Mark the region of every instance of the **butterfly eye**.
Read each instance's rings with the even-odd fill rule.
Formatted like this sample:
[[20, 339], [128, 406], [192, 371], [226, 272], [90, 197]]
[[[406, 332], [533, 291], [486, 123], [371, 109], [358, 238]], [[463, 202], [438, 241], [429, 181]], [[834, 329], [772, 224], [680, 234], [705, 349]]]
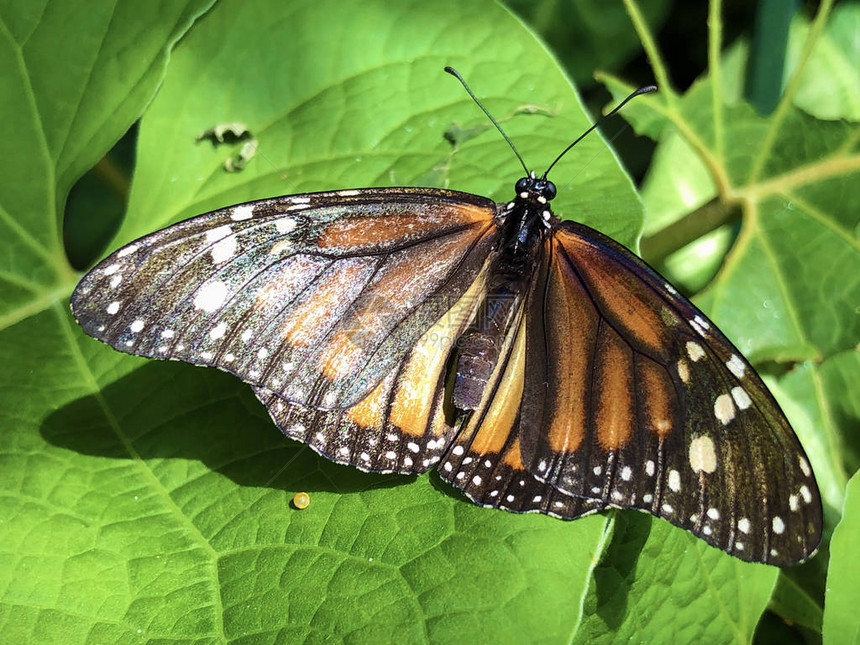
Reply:
[[523, 192], [527, 192], [531, 183], [529, 177], [523, 177], [517, 181], [515, 187], [515, 191], [517, 195]]
[[556, 185], [552, 182], [547, 180], [535, 186], [540, 192], [543, 197], [548, 201], [553, 200], [557, 193]]

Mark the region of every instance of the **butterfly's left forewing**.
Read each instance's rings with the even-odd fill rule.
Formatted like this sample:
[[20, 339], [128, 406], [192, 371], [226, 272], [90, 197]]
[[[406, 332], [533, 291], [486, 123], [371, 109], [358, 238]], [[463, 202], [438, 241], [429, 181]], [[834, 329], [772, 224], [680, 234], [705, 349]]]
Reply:
[[822, 520], [819, 493], [807, 459], [789, 424], [761, 380], [730, 342], [693, 306], [638, 258], [610, 239], [580, 225], [564, 221], [547, 241], [548, 270], [539, 284], [529, 313], [523, 408], [518, 430], [525, 464], [539, 478], [565, 493], [595, 498], [615, 507], [643, 509], [662, 517], [742, 559], [783, 565], [811, 556], [820, 541]]
[[72, 296], [72, 311], [86, 332], [122, 351], [155, 358], [169, 358], [222, 368], [261, 388], [277, 393], [282, 399], [328, 409], [344, 409], [364, 398], [403, 357], [421, 336], [472, 285], [482, 268], [497, 236], [494, 203], [477, 196], [435, 189], [394, 188], [353, 190], [283, 197], [243, 204], [193, 218], [144, 237], [112, 254], [83, 278]]

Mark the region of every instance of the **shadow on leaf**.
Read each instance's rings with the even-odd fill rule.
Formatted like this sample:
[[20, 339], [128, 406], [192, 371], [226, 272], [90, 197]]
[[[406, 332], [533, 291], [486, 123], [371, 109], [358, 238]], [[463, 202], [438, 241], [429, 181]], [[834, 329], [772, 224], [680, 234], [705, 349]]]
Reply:
[[374, 488], [394, 487], [413, 481], [414, 477], [373, 474], [329, 462], [304, 445], [284, 437], [270, 419], [265, 409], [253, 395], [249, 386], [230, 375], [211, 369], [202, 370], [178, 363], [150, 362], [105, 387], [96, 394], [79, 399], [57, 410], [46, 418], [39, 431], [49, 444], [88, 455], [119, 459], [163, 460], [168, 459], [196, 460], [242, 486], [342, 493], [359, 492]]

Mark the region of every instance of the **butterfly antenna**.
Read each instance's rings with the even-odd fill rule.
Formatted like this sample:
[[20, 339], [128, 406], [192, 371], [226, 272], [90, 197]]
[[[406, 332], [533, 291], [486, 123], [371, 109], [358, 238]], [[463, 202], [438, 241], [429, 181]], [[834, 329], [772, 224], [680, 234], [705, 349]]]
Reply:
[[459, 80], [467, 92], [501, 134], [507, 142], [520, 162], [527, 176], [529, 171], [520, 154], [509, 137], [503, 130], [499, 124], [484, 106], [469, 87], [461, 75], [453, 67], [447, 66], [443, 70]]
[[629, 95], [617, 106], [613, 110], [599, 118], [596, 122], [559, 154], [556, 159], [552, 162], [543, 174], [542, 178], [545, 179], [550, 171], [559, 160], [580, 141], [607, 119], [615, 114], [627, 103], [633, 98], [640, 95], [653, 92], [657, 90], [656, 85], [647, 85], [636, 90]]

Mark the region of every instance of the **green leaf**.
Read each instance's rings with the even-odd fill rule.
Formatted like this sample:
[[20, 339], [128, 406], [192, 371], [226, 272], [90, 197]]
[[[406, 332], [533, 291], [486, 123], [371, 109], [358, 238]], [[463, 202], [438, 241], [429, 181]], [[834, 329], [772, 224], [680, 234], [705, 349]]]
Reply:
[[0, 328], [14, 323], [49, 305], [74, 285], [75, 277], [64, 257], [60, 228], [62, 209], [71, 184], [105, 152], [134, 121], [151, 98], [162, 76], [170, 48], [211, 0], [172, 3], [169, 8], [102, 1], [89, 4], [85, 12], [73, 4], [61, 2], [25, 3], [6, 2], [0, 8], [0, 71], [5, 83], [0, 97], [0, 140], [3, 146], [4, 174], [0, 189], [0, 235], [6, 249], [0, 256]]
[[762, 565], [744, 563], [708, 546], [691, 535], [674, 529], [666, 522], [644, 514], [626, 513], [617, 515], [614, 539], [593, 574], [594, 581], [585, 605], [586, 615], [574, 641], [580, 643], [632, 641], [643, 642], [749, 642], [776, 581], [778, 570]]
[[831, 544], [831, 555], [827, 581], [826, 606], [824, 614], [823, 637], [825, 645], [836, 644], [860, 643], [860, 619], [857, 612], [857, 607], [860, 600], [860, 588], [857, 584], [860, 569], [855, 548], [860, 540], [860, 474], [855, 474], [849, 483], [842, 513], [843, 519], [835, 529]]
[[[505, 144], [442, 66], [455, 65], [505, 127], [529, 163], [540, 169], [589, 121], [563, 71], [518, 20], [493, 2], [349, 3], [221, 2], [188, 30], [211, 2], [180, 5], [94, 4], [86, 12], [56, 4], [0, 4], [0, 72], [10, 90], [0, 93], [4, 174], [0, 194], [0, 351], [5, 359], [0, 385], [0, 627], [8, 642], [220, 641], [561, 641], [647, 636], [749, 641], [778, 574], [769, 567], [743, 564], [659, 520], [630, 512], [569, 522], [476, 508], [433, 475], [414, 478], [371, 475], [331, 464], [279, 434], [245, 385], [220, 372], [123, 356], [83, 335], [68, 313], [67, 299], [78, 276], [67, 266], [59, 224], [69, 187], [142, 115], [128, 215], [110, 248], [179, 219], [242, 200], [308, 190], [399, 184], [443, 185], [506, 200], [521, 170]], [[857, 411], [825, 388], [855, 384], [847, 340], [857, 330], [846, 303], [856, 295], [849, 280], [842, 280], [842, 304], [815, 311], [834, 287], [818, 288], [822, 273], [811, 264], [807, 276], [788, 268], [776, 277], [808, 280], [816, 298], [791, 327], [766, 330], [765, 320], [749, 330], [751, 346], [764, 333], [764, 346], [830, 357], [813, 377], [780, 381], [789, 402], [810, 417], [810, 434], [821, 442], [821, 460], [838, 463], [839, 437]], [[642, 225], [641, 205], [630, 181], [599, 137], [591, 136], [559, 165], [558, 177], [576, 177], [576, 190], [561, 188], [555, 211], [595, 226], [632, 246]], [[752, 191], [833, 151], [842, 131], [812, 128], [787, 142], [802, 164], [764, 154], [758, 179], [744, 159], [726, 161], [722, 176], [708, 155], [707, 91], [707, 82], [694, 89], [682, 114], [707, 145], [691, 146], [714, 185]], [[801, 221], [828, 230], [842, 246], [798, 232], [817, 246], [812, 261], [840, 259], [842, 276], [852, 276], [850, 248], [851, 214], [830, 208], [853, 197], [840, 177], [815, 182], [818, 193], [801, 196], [824, 214]], [[259, 146], [241, 173], [223, 170], [237, 146], [195, 141], [208, 128], [233, 122], [245, 123]], [[690, 134], [647, 97], [630, 107], [655, 129]], [[295, 491], [308, 491], [312, 504], [301, 512], [289, 504]], [[766, 139], [774, 125], [765, 119], [751, 128]], [[744, 196], [757, 205], [774, 195]], [[829, 345], [822, 340], [827, 324], [833, 328]]]

